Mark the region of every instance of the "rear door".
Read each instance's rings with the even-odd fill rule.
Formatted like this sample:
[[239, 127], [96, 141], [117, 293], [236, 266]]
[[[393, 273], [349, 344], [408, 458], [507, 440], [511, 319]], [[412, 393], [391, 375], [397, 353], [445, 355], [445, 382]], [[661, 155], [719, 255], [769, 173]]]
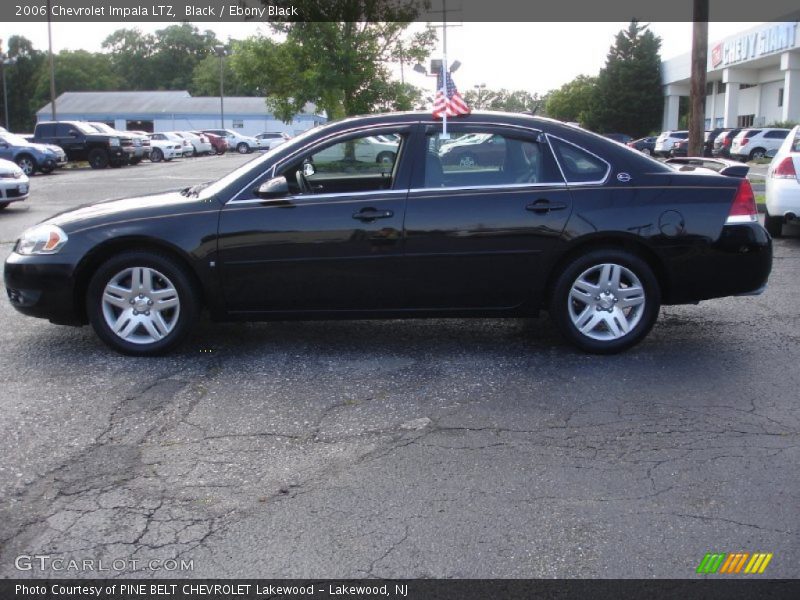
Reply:
[[510, 308], [521, 305], [540, 282], [544, 257], [563, 230], [571, 210], [571, 198], [544, 136], [524, 128], [458, 123], [448, 125], [450, 136], [465, 136], [472, 133], [493, 139], [494, 151], [501, 147], [503, 152], [485, 164], [462, 161], [464, 145], [440, 139], [441, 124], [427, 125], [422, 156], [408, 200], [405, 224], [409, 306], [416, 309], [436, 309]]

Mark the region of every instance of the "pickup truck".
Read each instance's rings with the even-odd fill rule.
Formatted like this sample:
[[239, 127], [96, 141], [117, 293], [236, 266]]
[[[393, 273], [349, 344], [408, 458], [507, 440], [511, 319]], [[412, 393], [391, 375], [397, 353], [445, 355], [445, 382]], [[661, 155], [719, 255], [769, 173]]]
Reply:
[[52, 121], [36, 123], [33, 138], [34, 143], [55, 144], [62, 148], [70, 161], [88, 161], [91, 167], [97, 169], [104, 168], [108, 166], [117, 167], [129, 163], [134, 153], [133, 141], [130, 137], [99, 132], [87, 123], [76, 121]]

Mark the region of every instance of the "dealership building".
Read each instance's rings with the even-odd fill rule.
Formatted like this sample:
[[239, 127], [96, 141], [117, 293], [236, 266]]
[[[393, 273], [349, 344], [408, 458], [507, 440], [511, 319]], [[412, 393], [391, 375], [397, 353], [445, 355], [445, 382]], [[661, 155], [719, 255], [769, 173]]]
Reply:
[[[192, 97], [188, 91], [131, 91], [113, 92], [66, 92], [56, 98], [57, 119], [61, 120], [101, 121], [119, 130], [141, 130], [150, 132], [194, 130], [225, 128], [247, 135], [254, 135], [264, 132], [284, 132], [294, 135], [327, 121], [326, 117], [318, 112], [313, 104], [309, 104], [288, 124], [276, 118], [269, 110], [263, 97], [223, 97], [224, 124], [220, 128], [220, 97]], [[48, 121], [53, 117], [49, 103], [36, 112], [38, 121]]]
[[[765, 126], [775, 122], [792, 121], [800, 122], [800, 27], [798, 22], [767, 23], [716, 42], [709, 42], [707, 72], [705, 128]], [[691, 53], [662, 62], [662, 80], [665, 96], [663, 130], [679, 129], [679, 104], [681, 96], [690, 96]]]

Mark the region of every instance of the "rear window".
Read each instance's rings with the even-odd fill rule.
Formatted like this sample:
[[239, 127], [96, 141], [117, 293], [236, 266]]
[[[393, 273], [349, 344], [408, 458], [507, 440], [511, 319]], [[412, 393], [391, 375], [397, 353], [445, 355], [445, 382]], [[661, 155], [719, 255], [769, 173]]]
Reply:
[[671, 137], [679, 139], [687, 139], [688, 137], [688, 132], [672, 132]]

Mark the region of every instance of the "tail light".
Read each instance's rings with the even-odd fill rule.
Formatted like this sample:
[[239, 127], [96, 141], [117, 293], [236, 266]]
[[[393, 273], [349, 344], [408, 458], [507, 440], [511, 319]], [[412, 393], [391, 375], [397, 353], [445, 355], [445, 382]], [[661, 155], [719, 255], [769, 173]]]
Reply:
[[772, 173], [771, 177], [777, 179], [796, 179], [797, 175], [792, 156], [787, 156], [776, 166]]
[[740, 143], [740, 146], [744, 146], [748, 144], [749, 140], [750, 139], [746, 137], [742, 139]]
[[732, 224], [754, 222], [758, 222], [757, 209], [754, 195], [750, 184], [747, 179], [743, 179], [740, 183], [730, 209], [726, 224]]
[[725, 146], [730, 146], [732, 141], [730, 138], [726, 137], [726, 138], [722, 140], [722, 145]]

